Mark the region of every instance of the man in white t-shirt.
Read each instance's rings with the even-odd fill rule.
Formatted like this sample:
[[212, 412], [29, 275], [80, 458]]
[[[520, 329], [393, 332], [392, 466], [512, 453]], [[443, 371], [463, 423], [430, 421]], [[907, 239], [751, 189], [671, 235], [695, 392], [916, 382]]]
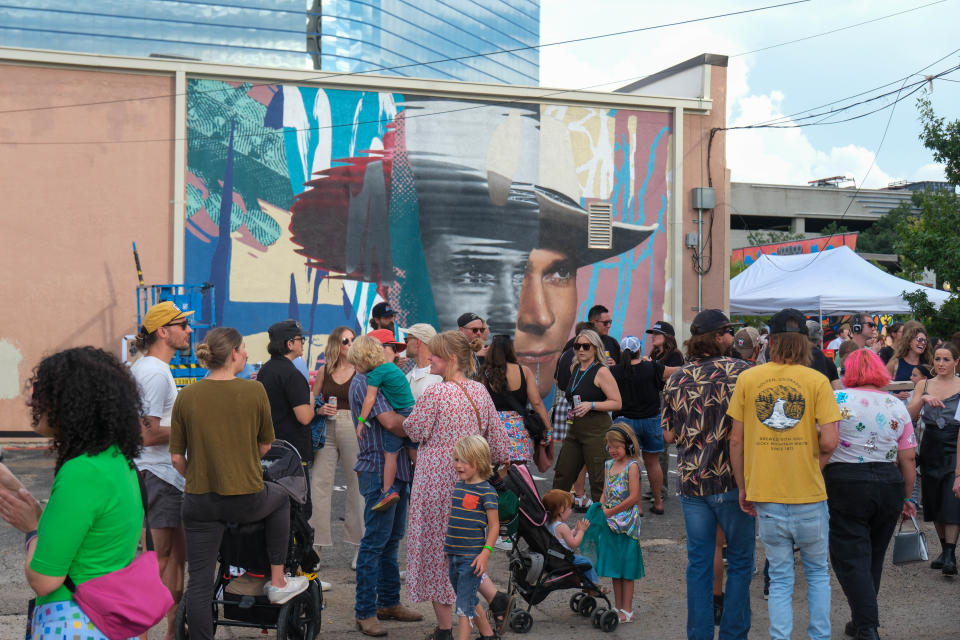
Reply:
[[425, 323], [417, 323], [406, 329], [406, 351], [408, 359], [413, 362], [413, 367], [406, 376], [415, 400], [419, 398], [426, 389], [436, 383], [442, 381], [442, 376], [430, 373], [430, 359], [431, 353], [427, 345], [437, 334], [436, 330], [430, 325]]
[[834, 351], [838, 350], [843, 341], [850, 339], [850, 326], [844, 323], [840, 328], [836, 337], [828, 344], [827, 349], [834, 350]]
[[[180, 514], [183, 498], [185, 479], [172, 467], [169, 449], [171, 413], [178, 391], [168, 364], [177, 350], [189, 348], [191, 332], [189, 317], [194, 311], [183, 312], [169, 300], [153, 305], [147, 312], [136, 338], [136, 347], [145, 354], [131, 365], [131, 372], [139, 385], [142, 407], [142, 435], [145, 447], [135, 462], [142, 475], [148, 498], [147, 518], [158, 559], [161, 579], [170, 591], [175, 601], [179, 602], [183, 592], [185, 553], [185, 536]], [[175, 605], [167, 616], [166, 640], [172, 640], [174, 636], [174, 619], [177, 608]]]

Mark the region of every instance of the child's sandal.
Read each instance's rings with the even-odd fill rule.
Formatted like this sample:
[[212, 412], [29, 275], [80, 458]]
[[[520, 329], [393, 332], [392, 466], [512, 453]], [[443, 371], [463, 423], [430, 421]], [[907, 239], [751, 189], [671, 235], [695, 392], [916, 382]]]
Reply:
[[628, 612], [628, 611], [623, 609], [619, 609], [620, 619], [620, 624], [624, 624], [633, 622], [634, 614], [632, 610]]

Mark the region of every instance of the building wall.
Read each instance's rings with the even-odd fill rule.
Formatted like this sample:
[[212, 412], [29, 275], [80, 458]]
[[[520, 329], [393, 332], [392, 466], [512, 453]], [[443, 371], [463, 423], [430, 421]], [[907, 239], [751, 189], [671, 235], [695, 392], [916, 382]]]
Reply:
[[[43, 355], [72, 346], [94, 344], [118, 354], [121, 336], [134, 331], [136, 320], [135, 291], [137, 279], [130, 243], [138, 243], [146, 279], [165, 281], [172, 271], [171, 230], [173, 107], [173, 77], [2, 65], [0, 71], [5, 89], [0, 94], [0, 111], [5, 111], [0, 131], [0, 173], [3, 177], [0, 266], [4, 275], [0, 289], [5, 310], [0, 328], [0, 428], [24, 427], [29, 423], [22, 393], [31, 371]], [[120, 144], [68, 144], [64, 141], [102, 141], [115, 139], [158, 141]], [[132, 96], [152, 96], [145, 100], [127, 100]], [[100, 103], [61, 109], [49, 107]]]
[[[16, 300], [22, 312], [0, 334], [0, 429], [23, 428], [28, 423], [20, 395], [31, 369], [45, 353], [80, 344], [94, 344], [119, 354], [122, 335], [136, 331], [135, 274], [129, 243], [138, 242], [147, 283], [171, 282], [181, 270], [186, 283], [213, 282], [216, 294], [210, 306], [219, 324], [238, 327], [246, 338], [251, 361], [266, 360], [266, 326], [285, 317], [298, 317], [310, 335], [309, 361], [312, 366], [335, 325], [364, 328], [372, 305], [386, 299], [397, 309], [399, 326], [427, 320], [442, 330], [454, 328], [457, 315], [471, 310], [487, 318], [494, 333], [515, 333], [518, 351], [538, 374], [548, 398], [557, 352], [591, 305], [601, 303], [613, 309], [613, 335], [640, 335], [657, 319], [668, 319], [683, 331], [695, 313], [696, 281], [687, 250], [678, 250], [677, 230], [692, 231], [689, 189], [701, 185], [702, 133], [723, 123], [723, 91], [708, 114], [677, 111], [683, 100], [613, 96], [573, 96], [570, 103], [539, 103], [536, 89], [509, 89], [376, 79], [368, 86], [321, 86], [303, 79], [247, 80], [227, 69], [180, 62], [162, 74], [165, 63], [126, 61], [143, 72], [118, 72], [110, 59], [97, 71], [62, 64], [73, 57], [58, 55], [44, 58], [52, 67], [13, 65], [1, 69], [10, 90], [0, 97], [0, 110], [12, 110], [0, 131], [0, 166], [10, 183], [1, 220], [11, 250], [2, 252], [6, 272], [30, 275], [6, 281], [4, 299]], [[704, 306], [727, 306], [723, 139], [715, 141], [711, 162], [718, 202], [714, 231], [714, 266], [704, 279]], [[594, 202], [613, 205], [613, 249], [586, 249], [586, 209]], [[179, 100], [184, 110], [187, 148], [183, 175], [175, 170], [175, 111]], [[186, 92], [175, 96], [173, 69], [187, 72]], [[184, 224], [178, 228], [176, 202], [185, 201]], [[185, 176], [185, 194], [174, 193], [177, 175]], [[99, 104], [44, 111], [38, 106]], [[714, 70], [714, 87], [723, 87], [722, 70]], [[682, 133], [675, 128], [675, 113], [684, 113]]]

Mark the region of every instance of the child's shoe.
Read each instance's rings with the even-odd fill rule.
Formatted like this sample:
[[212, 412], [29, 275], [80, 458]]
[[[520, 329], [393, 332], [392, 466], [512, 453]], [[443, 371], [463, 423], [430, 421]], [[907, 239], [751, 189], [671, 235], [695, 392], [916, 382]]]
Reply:
[[374, 511], [380, 511], [389, 507], [400, 499], [398, 492], [392, 488], [386, 492], [381, 494], [379, 500], [370, 508]]

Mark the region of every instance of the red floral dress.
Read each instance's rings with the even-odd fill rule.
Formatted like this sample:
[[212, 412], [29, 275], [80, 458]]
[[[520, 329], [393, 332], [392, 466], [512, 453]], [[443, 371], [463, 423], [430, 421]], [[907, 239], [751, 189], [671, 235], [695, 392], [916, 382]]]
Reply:
[[[433, 601], [449, 605], [455, 603], [455, 594], [449, 580], [444, 550], [444, 542], [451, 506], [453, 490], [457, 478], [453, 463], [453, 447], [460, 438], [478, 433], [488, 439], [493, 464], [509, 462], [510, 439], [484, 386], [478, 382], [467, 379], [459, 384], [452, 382], [440, 382], [428, 388], [418, 400], [411, 414], [404, 422], [404, 429], [412, 440], [419, 442], [419, 446], [409, 505], [405, 587], [408, 599], [414, 602]], [[479, 411], [480, 422], [465, 393], [465, 388]]]

